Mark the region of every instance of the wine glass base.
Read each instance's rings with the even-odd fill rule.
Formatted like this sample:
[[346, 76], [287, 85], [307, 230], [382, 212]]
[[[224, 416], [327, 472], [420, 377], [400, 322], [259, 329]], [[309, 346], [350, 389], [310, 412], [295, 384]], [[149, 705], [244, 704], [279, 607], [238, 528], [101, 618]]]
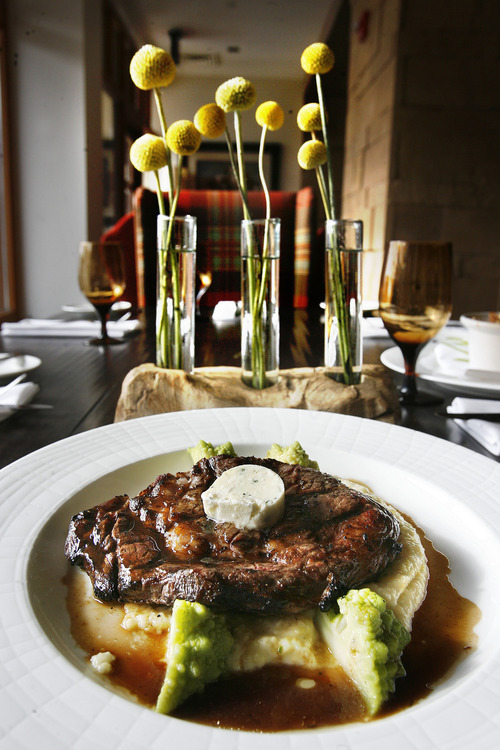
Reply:
[[403, 406], [409, 406], [411, 407], [440, 405], [444, 401], [444, 397], [434, 394], [427, 393], [419, 391], [415, 393], [408, 393], [400, 392], [399, 399], [399, 403]]
[[86, 341], [86, 345], [93, 346], [109, 346], [114, 345], [123, 344], [125, 340], [123, 339], [115, 339], [111, 337], [107, 336], [105, 337], [101, 337], [93, 339]]

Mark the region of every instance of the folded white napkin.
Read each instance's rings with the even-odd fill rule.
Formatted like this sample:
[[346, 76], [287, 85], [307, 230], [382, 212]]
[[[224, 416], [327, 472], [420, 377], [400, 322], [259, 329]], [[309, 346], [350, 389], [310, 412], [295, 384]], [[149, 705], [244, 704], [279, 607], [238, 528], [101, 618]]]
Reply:
[[[479, 419], [470, 419], [466, 420], [458, 419], [453, 420], [466, 432], [479, 442], [484, 447], [495, 456], [500, 456], [500, 423], [490, 422]], [[460, 397], [456, 397], [447, 408], [447, 413], [451, 415], [462, 412], [485, 413], [498, 412], [500, 409], [500, 401], [489, 399], [472, 399]]]
[[[98, 336], [100, 331], [100, 322], [96, 320], [73, 320], [43, 319], [27, 318], [17, 322], [7, 322], [2, 324], [1, 333], [6, 336], [34, 336], [57, 337], [89, 337]], [[129, 334], [142, 328], [142, 322], [138, 320], [108, 321], [107, 328], [110, 337], [122, 338]]]
[[215, 322], [220, 321], [224, 321], [231, 320], [235, 319], [238, 313], [238, 303], [234, 301], [218, 301], [214, 309], [212, 314], [212, 318]]
[[466, 331], [459, 327], [452, 326], [443, 330], [435, 341], [434, 347], [427, 348], [428, 353], [434, 355], [440, 373], [460, 378], [464, 377], [469, 366], [468, 345], [468, 340]]
[[11, 387], [0, 388], [0, 421], [5, 420], [13, 414], [16, 406], [22, 406], [30, 402], [39, 391], [39, 386], [31, 382], [19, 384]]

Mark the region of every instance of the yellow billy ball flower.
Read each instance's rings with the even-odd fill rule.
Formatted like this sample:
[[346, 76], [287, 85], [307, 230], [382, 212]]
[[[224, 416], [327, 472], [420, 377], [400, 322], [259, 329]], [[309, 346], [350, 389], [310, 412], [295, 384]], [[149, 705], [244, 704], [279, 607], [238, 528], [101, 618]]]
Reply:
[[166, 147], [162, 138], [151, 134], [145, 134], [137, 139], [132, 145], [130, 151], [130, 158], [133, 165], [136, 169], [142, 172], [157, 170], [167, 165], [168, 158]]
[[308, 170], [316, 168], [324, 164], [327, 160], [327, 151], [323, 142], [316, 140], [309, 140], [302, 144], [298, 153], [298, 160], [299, 164], [303, 169]]
[[299, 111], [297, 117], [297, 122], [299, 129], [305, 132], [310, 132], [322, 129], [322, 125], [320, 107], [318, 103], [313, 102], [304, 105]]
[[130, 66], [130, 75], [135, 85], [142, 90], [150, 90], [155, 88], [166, 87], [174, 80], [176, 72], [176, 66], [170, 54], [162, 49], [151, 45], [145, 45], [136, 52], [131, 61]]
[[280, 105], [274, 101], [268, 101], [259, 105], [256, 111], [256, 122], [262, 127], [266, 126], [272, 131], [278, 130], [284, 124], [284, 112]]
[[199, 148], [201, 144], [201, 135], [192, 122], [188, 120], [180, 120], [175, 122], [168, 128], [166, 136], [167, 144], [172, 151], [181, 156], [194, 154]]
[[326, 73], [331, 70], [334, 64], [334, 56], [332, 51], [327, 44], [317, 42], [307, 47], [303, 52], [301, 58], [301, 65], [304, 71], [309, 74], [321, 74]]
[[201, 107], [196, 113], [194, 117], [194, 125], [201, 134], [209, 138], [216, 138], [223, 134], [226, 126], [225, 112], [215, 103], [210, 103]]
[[251, 108], [255, 102], [256, 96], [255, 88], [251, 82], [241, 77], [235, 77], [227, 81], [219, 86], [216, 92], [215, 99], [218, 106], [225, 112], [229, 112], [239, 110], [246, 110]]

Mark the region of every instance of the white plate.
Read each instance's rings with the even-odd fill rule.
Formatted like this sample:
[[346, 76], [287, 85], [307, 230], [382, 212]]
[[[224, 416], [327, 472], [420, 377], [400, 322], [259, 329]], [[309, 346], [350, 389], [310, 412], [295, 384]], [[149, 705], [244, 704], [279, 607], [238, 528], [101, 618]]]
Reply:
[[2, 360], [0, 358], [0, 379], [11, 377], [34, 370], [40, 366], [41, 361], [38, 357], [30, 355], [21, 355]]
[[[497, 583], [500, 566], [500, 465], [467, 449], [405, 428], [354, 417], [297, 410], [228, 408], [161, 415], [102, 427], [49, 446], [6, 467], [0, 473], [0, 576], [2, 596], [0, 623], [0, 748], [133, 750], [173, 747], [231, 750], [277, 750], [330, 748], [384, 750], [388, 747], [464, 750], [494, 748], [500, 740], [500, 590]], [[273, 734], [256, 734], [211, 728], [156, 714], [109, 690], [91, 674], [70, 635], [62, 579], [65, 568], [63, 545], [71, 514], [123, 492], [134, 493], [148, 484], [159, 472], [184, 470], [190, 465], [185, 449], [202, 439], [218, 444], [230, 439], [239, 453], [263, 455], [272, 442], [287, 444], [297, 438], [326, 471], [361, 480], [415, 519], [450, 561], [454, 586], [483, 610], [477, 629], [479, 646], [429, 697], [407, 710], [380, 720], [336, 728]]]
[[[423, 349], [417, 361], [417, 374], [420, 379], [431, 382], [455, 393], [460, 394], [493, 398], [500, 397], [500, 374], [468, 370], [468, 338], [467, 333], [462, 327], [452, 326], [445, 329]], [[382, 363], [391, 370], [400, 373], [404, 373], [404, 361], [400, 349], [396, 346], [385, 350], [380, 356]]]
[[[84, 303], [68, 304], [64, 304], [62, 307], [62, 311], [75, 314], [82, 314], [95, 313], [95, 308], [88, 302], [82, 302]], [[131, 302], [122, 300], [114, 303], [110, 309], [114, 312], [125, 312], [131, 308]]]

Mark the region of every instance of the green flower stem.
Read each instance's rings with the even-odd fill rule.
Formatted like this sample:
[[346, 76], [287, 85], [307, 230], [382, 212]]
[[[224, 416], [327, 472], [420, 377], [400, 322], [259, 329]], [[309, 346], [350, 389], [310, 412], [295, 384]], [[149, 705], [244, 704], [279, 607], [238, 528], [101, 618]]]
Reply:
[[[159, 300], [160, 308], [157, 325], [156, 339], [159, 356], [159, 366], [176, 369], [182, 369], [181, 309], [180, 304], [180, 278], [179, 255], [172, 243], [175, 239], [174, 229], [175, 217], [180, 190], [179, 188], [173, 196], [172, 205], [173, 216], [170, 216], [167, 230], [164, 229], [159, 251]], [[169, 269], [171, 276], [173, 315], [172, 327], [168, 317], [168, 277]], [[158, 196], [160, 207], [160, 211], [164, 216], [163, 203], [163, 196], [158, 178]], [[173, 353], [171, 349], [172, 337], [173, 339]]]
[[172, 275], [173, 320], [174, 334], [173, 369], [182, 369], [182, 349], [181, 326], [180, 288], [179, 267], [179, 253], [172, 247], [169, 251], [171, 261]]
[[156, 180], [157, 195], [159, 207], [159, 213], [165, 216], [165, 207], [163, 195], [158, 170], [154, 170], [155, 182]]
[[234, 161], [233, 147], [228, 129], [226, 126], [224, 133], [227, 145], [230, 162], [233, 173], [242, 202], [244, 209], [244, 216], [250, 218], [250, 210], [248, 204], [247, 197], [243, 190], [240, 180], [237, 166], [235, 160]]
[[[230, 161], [233, 173], [242, 200], [243, 208], [243, 215], [246, 220], [251, 220], [250, 212], [247, 199], [246, 190], [243, 186], [241, 178], [241, 173], [245, 174], [243, 158], [243, 151], [241, 139], [241, 126], [236, 127], [237, 118], [235, 116], [235, 129], [237, 144], [236, 142], [239, 169], [234, 159], [233, 148], [229, 132], [227, 126], [225, 129], [225, 136], [227, 144]], [[251, 230], [247, 225], [246, 229], [247, 237], [247, 247], [251, 248], [254, 245]], [[246, 179], [244, 183], [246, 187]]]
[[257, 268], [257, 259], [253, 263], [249, 258], [248, 275], [253, 277], [253, 292], [249, 291], [252, 319], [252, 378], [254, 387], [264, 389], [266, 382], [265, 358], [263, 342], [263, 327], [262, 314], [266, 290], [269, 282], [269, 240], [271, 207], [270, 196], [263, 168], [264, 145], [267, 132], [267, 126], [263, 126], [260, 143], [258, 164], [260, 177], [266, 201], [266, 213], [262, 254], [262, 261], [260, 265], [260, 275]]
[[252, 350], [251, 354], [252, 372], [252, 386], [256, 388], [265, 388], [265, 369], [263, 347], [262, 319], [259, 310], [259, 298], [260, 292], [258, 283], [259, 273], [262, 269], [262, 263], [260, 263], [259, 254], [255, 251], [256, 245], [256, 241], [253, 232], [253, 225], [247, 225], [245, 228], [249, 242], [247, 242], [248, 254], [242, 261], [246, 263], [247, 273], [248, 295], [250, 306], [250, 312], [252, 323]]
[[[250, 313], [252, 317], [252, 383], [255, 388], [265, 388], [265, 368], [262, 341], [262, 322], [257, 313], [257, 309], [259, 290], [257, 281], [258, 275], [257, 269], [258, 255], [256, 248], [255, 239], [250, 225], [246, 225], [248, 254], [246, 259], [247, 267], [248, 292], [250, 300]], [[243, 204], [243, 211], [244, 217], [248, 222], [251, 218], [246, 198], [247, 194], [247, 184], [244, 160], [241, 124], [241, 112], [237, 109], [234, 113], [234, 123], [239, 183], [241, 187], [240, 193], [245, 197]]]
[[253, 371], [252, 378], [252, 383], [254, 388], [261, 389], [265, 388], [266, 382], [264, 360], [264, 354], [262, 342], [263, 338], [262, 326], [262, 322], [255, 313], [252, 323], [252, 336], [253, 342], [252, 347], [252, 367]]
[[[159, 303], [160, 307], [156, 333], [156, 346], [158, 354], [158, 365], [165, 367], [170, 349], [169, 340], [169, 330], [167, 316], [167, 295], [165, 267], [165, 250], [168, 240], [165, 236], [160, 243], [159, 254]], [[158, 170], [154, 170], [157, 189], [157, 195], [159, 207], [159, 213], [165, 216], [165, 207], [162, 190], [160, 182]]]
[[[329, 269], [332, 273], [333, 279], [333, 289], [335, 313], [337, 317], [338, 325], [339, 346], [344, 376], [345, 383], [350, 385], [353, 381], [353, 376], [352, 361], [350, 343], [350, 324], [347, 312], [347, 303], [344, 284], [342, 282], [342, 273], [340, 252], [338, 248], [338, 242], [335, 234], [334, 246], [330, 252], [333, 268]], [[317, 179], [325, 210], [326, 218], [330, 220], [330, 207], [326, 195], [326, 187], [323, 173], [321, 167], [316, 167], [316, 173]]]
[[265, 140], [268, 128], [267, 126], [263, 126], [260, 141], [258, 163], [259, 174], [265, 197], [266, 205], [266, 219], [269, 220], [271, 216], [271, 207], [269, 190], [266, 182], [263, 163]]
[[[164, 140], [168, 158], [167, 162], [168, 188], [169, 202], [171, 206], [174, 187], [174, 180], [170, 149], [167, 144], [166, 134], [168, 129], [161, 96], [159, 89], [154, 88], [153, 91], [158, 114], [159, 116], [163, 140]], [[173, 216], [172, 210], [170, 207], [170, 215]]]
[[271, 208], [270, 194], [264, 172], [263, 160], [265, 140], [268, 127], [263, 126], [260, 143], [258, 164], [259, 174], [265, 197], [266, 205], [266, 211], [260, 280], [256, 281], [256, 301], [253, 312], [253, 350], [255, 350], [254, 376], [258, 381], [261, 388], [265, 386], [265, 361], [263, 343], [263, 327], [262, 314], [266, 290], [269, 282], [270, 263], [269, 258], [269, 243]]
[[170, 226], [166, 232], [164, 224], [162, 227], [162, 238], [160, 242], [158, 263], [159, 267], [158, 271], [159, 277], [159, 311], [156, 326], [156, 336], [157, 364], [161, 367], [170, 367], [170, 328], [168, 322], [168, 316], [167, 303], [168, 295], [166, 266], [167, 260], [167, 250], [169, 239], [168, 237]]
[[[182, 369], [182, 348], [181, 325], [181, 304], [179, 254], [175, 248], [175, 234], [174, 230], [175, 218], [180, 192], [180, 176], [182, 173], [182, 168], [183, 156], [179, 157], [179, 180], [178, 187], [174, 195], [171, 207], [172, 214], [170, 218], [170, 240], [167, 246], [169, 250], [171, 262], [173, 310], [174, 344], [173, 365], [174, 369]], [[172, 244], [172, 234], [174, 231], [174, 244]]]
[[[350, 343], [350, 324], [348, 314], [345, 287], [342, 281], [341, 259], [337, 240], [335, 235], [335, 245], [331, 252], [333, 264], [333, 288], [334, 304], [338, 325], [339, 346], [345, 384], [353, 384], [353, 373]], [[323, 138], [327, 153], [328, 191], [326, 187], [322, 170], [317, 169], [318, 181], [327, 219], [335, 219], [335, 205], [332, 161], [328, 135], [325, 107], [320, 74], [316, 74], [316, 83], [321, 117]]]
[[[346, 334], [348, 323], [346, 311], [346, 301], [342, 299], [345, 294], [342, 282], [340, 254], [337, 241], [335, 236], [335, 242], [329, 256], [332, 258], [333, 269], [328, 269], [332, 271], [333, 281], [334, 307], [338, 323], [338, 331], [341, 353], [341, 357], [346, 383], [350, 382], [351, 378], [349, 374], [352, 370], [350, 363], [350, 352], [348, 331]], [[323, 172], [321, 167], [316, 167], [316, 174], [320, 191], [322, 198], [327, 219], [331, 219], [330, 208], [326, 194], [326, 187]]]
[[321, 167], [316, 167], [315, 171], [320, 192], [322, 200], [324, 206], [325, 214], [327, 219], [331, 219], [332, 217], [328, 200], [326, 186], [323, 173]]
[[[244, 159], [241, 123], [241, 112], [237, 109], [234, 113], [234, 123], [236, 144], [239, 179], [243, 195], [247, 196], [247, 186], [246, 173]], [[248, 208], [248, 204], [245, 200], [243, 204], [244, 218], [250, 221], [251, 217]]]
[[338, 327], [339, 346], [341, 358], [345, 384], [349, 385], [353, 383], [353, 373], [350, 343], [350, 328], [349, 319], [347, 313], [347, 303], [345, 293], [345, 288], [342, 282], [342, 273], [340, 252], [338, 246], [337, 239], [335, 238], [334, 246], [330, 252], [333, 267], [332, 271], [333, 281], [333, 297], [335, 312], [337, 317]]
[[327, 153], [328, 194], [329, 197], [330, 217], [335, 220], [334, 189], [332, 161], [326, 119], [326, 111], [325, 107], [320, 74], [316, 74], [316, 82], [322, 125], [323, 139]]

